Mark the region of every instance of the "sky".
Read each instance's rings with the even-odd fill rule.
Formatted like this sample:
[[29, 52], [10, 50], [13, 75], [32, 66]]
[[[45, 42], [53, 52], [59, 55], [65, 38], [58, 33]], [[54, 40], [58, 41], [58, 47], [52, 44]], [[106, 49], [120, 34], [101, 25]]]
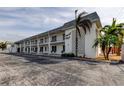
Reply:
[[89, 13], [96, 12], [97, 12], [100, 18], [101, 22], [103, 26], [106, 25], [111, 24], [112, 20], [112, 18], [116, 18], [118, 21], [116, 22], [124, 22], [124, 8], [122, 7], [107, 7], [109, 8], [101, 7], [40, 7], [26, 7], [28, 8], [12, 7], [14, 8], [1, 7], [0, 10], [0, 41], [9, 41], [14, 42], [25, 38], [30, 36], [38, 34], [43, 32], [48, 31], [57, 27], [61, 26], [65, 23], [74, 19], [74, 12], [77, 8], [79, 13], [85, 11]]

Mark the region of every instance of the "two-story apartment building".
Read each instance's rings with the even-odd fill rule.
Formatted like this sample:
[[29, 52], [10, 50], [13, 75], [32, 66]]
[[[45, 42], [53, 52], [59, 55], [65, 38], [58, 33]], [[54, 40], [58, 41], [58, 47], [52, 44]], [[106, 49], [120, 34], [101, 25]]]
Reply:
[[[75, 20], [73, 20], [71, 21], [66, 23], [62, 26], [52, 30], [43, 33], [37, 34], [39, 35], [32, 36], [28, 38], [15, 42], [16, 48], [16, 52], [20, 53], [35, 54], [43, 55], [46, 54], [51, 55], [55, 54], [60, 55], [63, 53], [74, 53], [75, 55], [75, 35], [76, 31], [75, 26]], [[95, 11], [94, 13], [88, 14], [82, 17], [82, 20], [86, 18], [90, 19], [92, 23], [92, 26], [90, 31], [89, 33], [89, 30], [87, 34], [84, 33], [83, 28], [81, 32], [81, 37], [78, 37], [78, 55], [80, 56], [84, 56], [90, 58], [94, 58], [98, 55], [99, 51], [100, 50], [96, 48], [92, 48], [94, 41], [97, 38], [98, 34], [97, 34], [99, 29], [101, 28], [101, 23], [99, 17]]]

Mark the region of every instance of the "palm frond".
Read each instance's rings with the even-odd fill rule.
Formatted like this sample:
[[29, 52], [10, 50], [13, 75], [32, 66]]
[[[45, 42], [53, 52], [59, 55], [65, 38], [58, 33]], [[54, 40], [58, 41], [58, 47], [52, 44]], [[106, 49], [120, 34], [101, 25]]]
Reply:
[[95, 48], [98, 46], [99, 42], [99, 38], [98, 37], [95, 41], [95, 42], [92, 47], [92, 48], [96, 47]]
[[114, 18], [113, 17], [112, 26], [113, 27], [115, 27], [116, 23], [116, 19]]
[[[76, 28], [79, 34], [79, 36], [81, 36], [80, 27], [83, 28], [83, 29], [86, 35], [87, 29], [88, 29], [90, 33], [90, 28], [92, 27], [92, 23], [90, 19], [86, 19], [82, 20], [82, 16], [88, 12], [83, 12], [79, 14], [76, 20]], [[75, 10], [75, 13], [77, 13], [77, 10]]]
[[86, 14], [86, 12], [83, 12], [79, 14], [77, 19], [76, 22], [76, 23], [80, 23], [82, 15]]
[[83, 28], [85, 32], [86, 35], [87, 29], [88, 29], [90, 33], [90, 29], [92, 26], [92, 22], [88, 19], [86, 19], [82, 21], [79, 23], [79, 26]]

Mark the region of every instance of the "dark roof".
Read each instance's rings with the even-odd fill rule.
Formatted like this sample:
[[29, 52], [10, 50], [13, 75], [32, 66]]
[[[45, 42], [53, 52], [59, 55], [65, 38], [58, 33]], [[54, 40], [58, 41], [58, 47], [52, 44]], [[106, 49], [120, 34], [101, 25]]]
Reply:
[[[96, 12], [92, 12], [94, 13], [88, 14], [87, 15], [82, 17], [82, 20], [86, 19], [90, 19], [92, 21], [90, 22], [100, 21], [98, 14]], [[72, 21], [65, 23], [63, 27], [66, 28], [73, 26], [75, 26], [75, 20], [72, 20]]]
[[[26, 40], [27, 40], [34, 37], [39, 36], [41, 36], [45, 34], [48, 34], [48, 32], [51, 33], [59, 31], [64, 31], [64, 30], [75, 26], [75, 20], [71, 20], [73, 21], [70, 21], [64, 24], [63, 26], [53, 29], [49, 31], [44, 32], [30, 37], [28, 38], [26, 38], [22, 40], [15, 42], [16, 43]], [[97, 13], [95, 12], [88, 14], [82, 17], [82, 21], [84, 19], [90, 19], [92, 23], [93, 22], [97, 22], [96, 21], [98, 22], [100, 27], [101, 27], [101, 24], [100, 19]]]

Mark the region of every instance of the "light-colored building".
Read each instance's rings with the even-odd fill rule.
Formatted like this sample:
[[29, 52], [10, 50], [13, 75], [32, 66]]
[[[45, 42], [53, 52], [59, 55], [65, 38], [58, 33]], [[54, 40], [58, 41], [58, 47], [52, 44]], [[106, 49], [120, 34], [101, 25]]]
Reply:
[[[76, 31], [75, 26], [75, 20], [73, 20], [71, 21], [66, 23], [62, 26], [52, 30], [42, 33], [39, 34], [22, 40], [15, 42], [16, 50], [16, 52], [21, 53], [44, 55], [44, 54], [53, 55], [61, 55], [63, 53], [74, 53], [75, 55], [75, 35]], [[86, 34], [84, 32], [82, 28], [82, 30], [81, 37], [78, 36], [78, 56], [84, 56], [90, 58], [95, 58], [99, 53], [98, 48], [92, 48], [94, 41], [97, 37], [98, 35], [98, 31], [101, 27], [101, 23], [99, 17], [96, 12], [89, 14], [88, 14], [82, 17], [82, 20], [86, 18], [90, 19], [92, 23], [92, 26], [90, 32], [88, 30]]]

